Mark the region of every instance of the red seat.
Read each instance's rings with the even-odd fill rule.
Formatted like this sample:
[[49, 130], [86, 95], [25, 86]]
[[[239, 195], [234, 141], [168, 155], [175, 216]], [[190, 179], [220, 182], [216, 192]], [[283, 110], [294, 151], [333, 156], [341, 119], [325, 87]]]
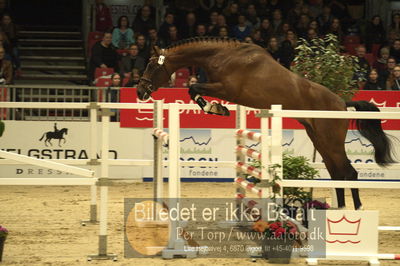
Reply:
[[345, 46], [345, 48], [347, 52], [348, 53], [352, 55], [356, 55], [356, 48], [360, 45], [357, 43], [358, 44], [352, 43], [346, 43]]
[[97, 41], [102, 39], [104, 34], [101, 32], [89, 32], [88, 36], [88, 40], [97, 40]]
[[372, 44], [371, 51], [372, 54], [376, 57], [380, 56], [379, 55], [380, 50], [381, 46], [380, 44]]
[[117, 53], [123, 56], [126, 56], [128, 54], [129, 50], [127, 49], [120, 49], [116, 50]]
[[103, 76], [108, 76], [114, 73], [114, 69], [112, 68], [96, 68], [95, 73], [95, 78], [99, 78]]
[[176, 72], [176, 79], [182, 79], [187, 80], [188, 76], [189, 78], [190, 73], [188, 69], [189, 68], [181, 68], [183, 69], [178, 69]]
[[176, 78], [175, 81], [175, 87], [180, 88], [186, 87], [187, 83], [187, 79]]
[[348, 35], [344, 37], [344, 44], [360, 44], [360, 37], [357, 35]]
[[101, 78], [97, 79], [97, 81], [95, 85], [98, 87], [109, 87], [111, 84], [111, 80], [108, 76], [108, 78]]
[[371, 53], [367, 53], [366, 55], [365, 53], [365, 59], [367, 60], [371, 67], [373, 66], [376, 60], [376, 59], [375, 55]]

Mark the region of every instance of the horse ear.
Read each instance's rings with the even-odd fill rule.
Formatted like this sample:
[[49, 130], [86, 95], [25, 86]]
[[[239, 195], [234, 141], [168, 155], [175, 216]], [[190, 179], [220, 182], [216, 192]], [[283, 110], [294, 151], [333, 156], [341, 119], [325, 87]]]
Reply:
[[153, 49], [156, 55], [159, 56], [160, 54], [160, 48], [157, 46], [153, 46]]

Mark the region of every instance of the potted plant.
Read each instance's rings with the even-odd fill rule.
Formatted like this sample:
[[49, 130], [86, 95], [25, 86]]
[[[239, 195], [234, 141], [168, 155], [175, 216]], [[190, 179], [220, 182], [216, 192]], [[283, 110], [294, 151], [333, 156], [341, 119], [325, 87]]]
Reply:
[[8, 233], [8, 231], [4, 226], [3, 228], [0, 224], [0, 263], [2, 260], [2, 256], [4, 248], [5, 241], [7, 237]]
[[262, 247], [263, 258], [268, 258], [269, 263], [275, 263], [286, 264], [290, 263], [291, 253], [292, 255], [293, 245], [295, 240], [298, 235], [298, 229], [295, 224], [291, 222], [286, 220], [280, 221], [269, 221], [259, 220], [253, 224], [252, 229], [257, 232], [263, 234]]

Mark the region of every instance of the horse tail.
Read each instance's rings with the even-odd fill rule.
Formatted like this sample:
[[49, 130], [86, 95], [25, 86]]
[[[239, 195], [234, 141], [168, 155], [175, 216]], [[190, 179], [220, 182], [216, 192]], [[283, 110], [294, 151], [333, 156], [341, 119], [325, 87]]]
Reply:
[[[361, 135], [371, 142], [375, 150], [375, 154], [374, 155], [376, 163], [380, 165], [380, 166], [384, 166], [390, 163], [394, 163], [395, 161], [392, 156], [393, 147], [391, 141], [387, 135], [383, 131], [380, 119], [356, 119], [352, 121], [356, 126]], [[346, 107], [354, 107], [358, 111], [370, 111], [379, 112], [380, 110], [373, 104], [369, 102], [365, 101], [352, 101], [350, 102], [346, 102]]]
[[42, 141], [43, 137], [44, 138], [46, 134], [45, 132], [39, 140], [40, 141]]

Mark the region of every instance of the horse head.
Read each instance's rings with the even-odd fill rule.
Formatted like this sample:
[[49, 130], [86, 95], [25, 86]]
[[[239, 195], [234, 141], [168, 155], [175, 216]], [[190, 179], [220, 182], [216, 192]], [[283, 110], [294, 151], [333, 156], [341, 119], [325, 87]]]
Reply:
[[158, 47], [154, 47], [155, 54], [156, 56], [151, 57], [145, 71], [140, 79], [139, 83], [137, 87], [137, 95], [140, 100], [146, 100], [150, 97], [152, 92], [156, 91], [159, 87], [168, 85], [168, 82], [170, 78], [170, 74], [168, 72], [166, 64], [166, 57], [162, 48], [161, 52]]
[[68, 129], [67, 128], [63, 128], [60, 130], [63, 134], [64, 132], [67, 136], [68, 132]]

